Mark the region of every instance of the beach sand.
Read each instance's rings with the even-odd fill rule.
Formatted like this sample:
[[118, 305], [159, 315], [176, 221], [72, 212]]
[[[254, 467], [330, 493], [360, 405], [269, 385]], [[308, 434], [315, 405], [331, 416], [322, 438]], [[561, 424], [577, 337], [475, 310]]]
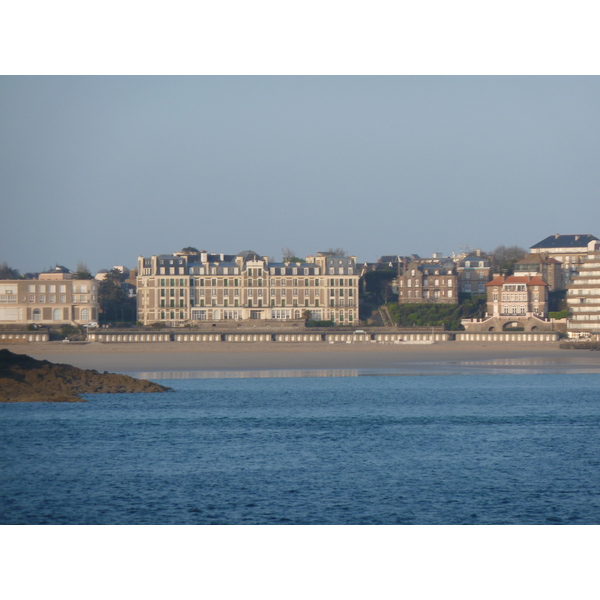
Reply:
[[513, 371], [524, 370], [531, 372], [600, 372], [600, 353], [587, 350], [560, 350], [558, 343], [447, 342], [428, 345], [340, 344], [314, 343], [176, 343], [122, 343], [118, 344], [45, 342], [0, 345], [14, 352], [53, 362], [70, 364], [80, 368], [125, 373], [212, 371], [240, 371], [340, 369], [365, 370], [406, 370], [431, 369], [442, 366], [445, 372], [484, 369]]

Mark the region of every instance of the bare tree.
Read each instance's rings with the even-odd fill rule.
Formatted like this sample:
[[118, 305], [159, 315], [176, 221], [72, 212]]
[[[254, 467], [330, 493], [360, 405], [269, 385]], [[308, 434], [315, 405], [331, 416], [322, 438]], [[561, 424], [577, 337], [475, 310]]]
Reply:
[[497, 271], [503, 270], [504, 271], [512, 270], [513, 264], [528, 254], [527, 250], [521, 247], [515, 245], [508, 247], [501, 245], [489, 253], [493, 269]]
[[326, 251], [332, 253], [337, 256], [346, 256], [348, 252], [344, 249], [339, 247], [335, 248], [330, 248]]
[[301, 257], [296, 256], [295, 251], [287, 247], [283, 247], [281, 251], [282, 251], [283, 262], [304, 262], [304, 259], [300, 258]]

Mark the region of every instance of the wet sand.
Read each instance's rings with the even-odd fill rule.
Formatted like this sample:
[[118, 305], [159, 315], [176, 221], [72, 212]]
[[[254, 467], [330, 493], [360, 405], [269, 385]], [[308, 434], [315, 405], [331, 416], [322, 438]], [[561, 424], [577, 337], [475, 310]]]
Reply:
[[65, 344], [61, 342], [0, 345], [12, 351], [55, 362], [70, 364], [81, 368], [124, 373], [215, 371], [322, 370], [378, 370], [416, 372], [426, 368], [428, 372], [437, 368], [446, 372], [486, 371], [525, 372], [600, 372], [600, 353], [587, 350], [561, 350], [557, 343], [450, 342], [427, 345], [413, 345], [297, 343], [139, 343], [105, 344], [95, 342], [82, 344]]

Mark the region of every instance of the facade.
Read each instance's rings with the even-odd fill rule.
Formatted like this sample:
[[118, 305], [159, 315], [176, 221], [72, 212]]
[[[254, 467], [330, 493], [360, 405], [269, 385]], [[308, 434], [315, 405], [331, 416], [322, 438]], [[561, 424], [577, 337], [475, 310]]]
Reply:
[[592, 241], [589, 245], [587, 255], [578, 268], [578, 272], [567, 287], [567, 302], [570, 313], [567, 329], [568, 337], [591, 337], [600, 332], [600, 241]]
[[550, 292], [564, 289], [562, 265], [557, 259], [551, 257], [546, 253], [531, 253], [514, 264], [514, 274], [522, 276], [537, 276], [547, 283]]
[[568, 285], [571, 281], [572, 276], [577, 272], [579, 266], [583, 261], [587, 255], [589, 243], [599, 239], [591, 234], [580, 234], [566, 235], [556, 234], [547, 237], [530, 248], [530, 253], [542, 253], [557, 260], [562, 264], [563, 274], [563, 285]]
[[338, 325], [358, 323], [358, 279], [355, 257], [338, 256], [324, 251], [306, 258], [306, 262], [288, 263], [271, 263], [269, 259], [249, 250], [236, 255], [214, 254], [203, 251], [196, 254], [177, 253], [138, 259], [137, 293], [138, 305], [138, 320], [145, 325], [163, 321], [173, 327], [209, 321], [214, 322], [227, 320], [242, 321], [297, 320], [307, 318], [318, 320], [331, 320]]
[[450, 259], [441, 260], [431, 259], [412, 260], [408, 265], [398, 276], [398, 304], [404, 304], [417, 303], [458, 304], [458, 277], [455, 263]]
[[548, 309], [548, 285], [537, 276], [505, 276], [496, 274], [492, 280], [486, 284], [487, 294], [487, 316], [538, 317], [546, 318]]
[[74, 280], [69, 272], [64, 278], [59, 278], [56, 272], [39, 274], [39, 280], [0, 280], [0, 324], [25, 325], [29, 324], [52, 325], [82, 325], [98, 320], [98, 295], [97, 282], [93, 280]]
[[479, 254], [471, 254], [460, 258], [457, 262], [457, 268], [459, 283], [459, 290], [461, 293], [482, 294], [486, 294], [485, 284], [489, 282], [491, 278], [491, 268], [489, 260]]

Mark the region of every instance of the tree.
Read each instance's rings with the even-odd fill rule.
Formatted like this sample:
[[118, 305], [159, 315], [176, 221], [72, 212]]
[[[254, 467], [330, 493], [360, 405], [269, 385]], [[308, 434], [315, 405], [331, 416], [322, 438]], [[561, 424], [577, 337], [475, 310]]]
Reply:
[[89, 279], [93, 279], [93, 277], [85, 263], [80, 260], [77, 265], [77, 269], [75, 273], [75, 279], [83, 279], [81, 280]]
[[131, 321], [135, 321], [136, 307], [135, 299], [129, 297], [123, 286], [124, 275], [116, 269], [112, 269], [107, 274], [105, 279], [100, 282], [98, 293], [98, 298], [101, 312], [103, 316], [103, 321]]
[[200, 251], [197, 248], [189, 246], [182, 249], [181, 252], [185, 254], [199, 254]]
[[512, 271], [513, 264], [528, 254], [526, 250], [521, 247], [515, 245], [508, 247], [501, 245], [489, 253], [492, 267], [494, 271]]
[[330, 248], [326, 251], [332, 253], [337, 256], [346, 256], [347, 254], [346, 250], [340, 247], [334, 248]]
[[22, 279], [19, 270], [9, 267], [6, 261], [0, 263], [0, 279]]
[[282, 252], [283, 262], [304, 262], [304, 259], [296, 256], [294, 251], [290, 248], [284, 247], [283, 249], [282, 247]]

